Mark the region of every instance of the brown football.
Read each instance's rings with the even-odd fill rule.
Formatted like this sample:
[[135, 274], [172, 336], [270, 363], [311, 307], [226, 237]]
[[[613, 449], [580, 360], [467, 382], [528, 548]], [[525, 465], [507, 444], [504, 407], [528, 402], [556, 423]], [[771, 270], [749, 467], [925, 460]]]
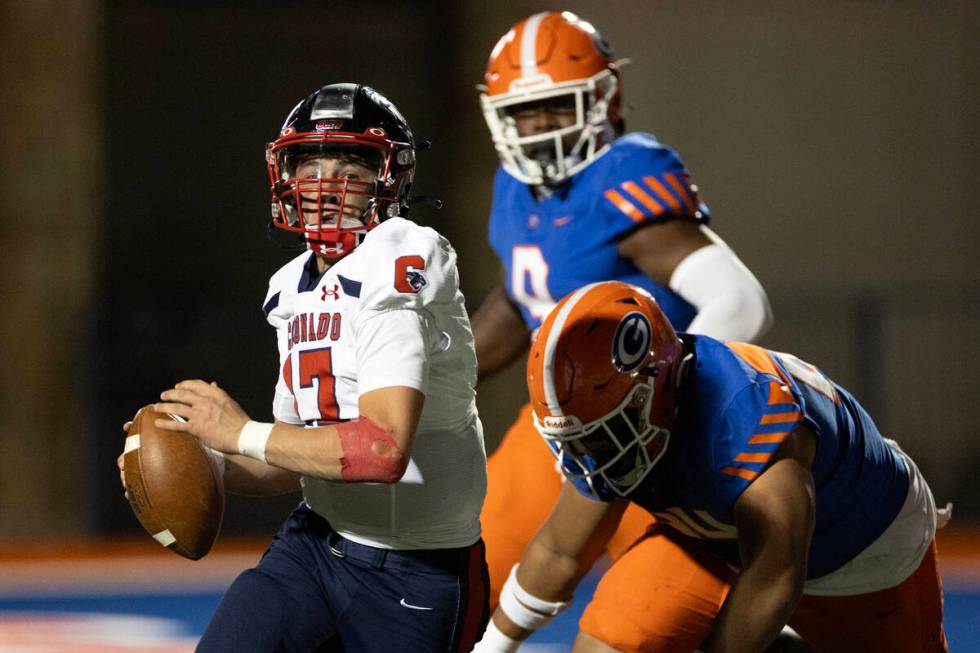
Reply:
[[189, 434], [159, 429], [153, 424], [155, 419], [178, 419], [171, 415], [157, 412], [148, 406], [140, 409], [129, 428], [124, 451], [124, 479], [130, 505], [143, 527], [159, 543], [188, 559], [197, 560], [207, 554], [215, 540], [222, 522], [225, 498], [221, 473], [212, 457], [198, 440]]

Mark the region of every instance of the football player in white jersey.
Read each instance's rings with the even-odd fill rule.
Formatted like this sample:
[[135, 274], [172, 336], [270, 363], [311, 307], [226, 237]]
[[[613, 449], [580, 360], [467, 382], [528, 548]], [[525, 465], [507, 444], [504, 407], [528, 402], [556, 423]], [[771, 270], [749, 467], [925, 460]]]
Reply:
[[186, 423], [158, 420], [157, 427], [189, 432], [223, 457], [225, 488], [232, 493], [269, 494], [302, 488], [304, 500], [283, 526], [258, 566], [242, 573], [228, 589], [198, 647], [204, 651], [326, 650], [339, 644], [346, 651], [469, 651], [484, 631], [488, 615], [486, 565], [478, 518], [486, 489], [486, 462], [482, 431], [475, 405], [476, 360], [473, 339], [458, 282], [455, 251], [439, 233], [406, 220], [415, 163], [414, 141], [408, 123], [387, 99], [368, 86], [336, 83], [315, 91], [294, 108], [265, 154], [272, 185], [274, 226], [303, 234], [308, 248], [272, 276], [263, 309], [278, 335], [280, 370], [273, 406], [275, 423], [254, 422], [217, 384], [187, 380], [162, 393], [157, 409], [182, 416]]

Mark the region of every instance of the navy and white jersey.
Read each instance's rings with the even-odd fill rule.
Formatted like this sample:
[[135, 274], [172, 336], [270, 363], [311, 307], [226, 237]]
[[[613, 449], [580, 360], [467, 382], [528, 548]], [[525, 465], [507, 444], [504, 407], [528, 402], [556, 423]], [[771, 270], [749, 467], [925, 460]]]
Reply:
[[433, 230], [400, 218], [391, 218], [372, 230], [352, 253], [319, 274], [314, 255], [308, 251], [292, 260], [272, 276], [264, 307], [269, 322], [277, 329], [280, 369], [273, 408], [277, 421], [314, 426], [358, 418], [358, 396], [383, 387], [407, 386], [425, 393], [426, 400], [406, 473], [397, 484], [347, 483], [303, 477], [304, 500], [343, 536], [361, 544], [394, 549], [454, 548], [472, 545], [480, 537], [479, 514], [486, 490], [486, 461], [482, 430], [475, 405], [476, 361], [473, 338], [459, 286], [455, 252], [447, 240]]
[[708, 337], [685, 335], [696, 356], [693, 367], [683, 386], [678, 415], [665, 455], [642, 484], [628, 497], [654, 514], [660, 522], [690, 536], [705, 540], [728, 562], [739, 565], [733, 512], [737, 499], [762, 472], [779, 446], [798, 424], [806, 424], [817, 436], [815, 459], [811, 468], [816, 490], [816, 522], [807, 565], [807, 578], [823, 577], [851, 560], [878, 538], [890, 526], [906, 500], [911, 472], [899, 453], [886, 442], [868, 414], [852, 396], [813, 366], [795, 357], [743, 343], [723, 343]]
[[696, 314], [696, 308], [671, 290], [649, 278], [630, 261], [619, 256], [617, 243], [641, 225], [680, 218], [707, 224], [709, 214], [677, 153], [648, 134], [632, 133], [618, 138], [603, 155], [545, 197], [536, 200], [531, 188], [500, 168], [495, 175], [488, 239], [505, 269], [505, 285], [510, 298], [519, 306], [529, 329], [534, 331], [560, 298], [581, 287], [597, 281], [618, 280], [636, 285], [650, 292], [676, 329], [684, 330]]

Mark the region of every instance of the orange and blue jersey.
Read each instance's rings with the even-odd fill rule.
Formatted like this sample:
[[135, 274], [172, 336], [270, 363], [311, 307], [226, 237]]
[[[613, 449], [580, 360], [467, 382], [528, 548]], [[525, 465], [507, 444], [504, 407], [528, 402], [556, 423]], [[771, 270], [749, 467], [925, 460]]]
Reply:
[[607, 152], [545, 197], [537, 199], [530, 188], [500, 168], [495, 177], [488, 240], [504, 265], [507, 294], [519, 306], [529, 329], [534, 330], [560, 298], [589, 283], [616, 279], [636, 285], [651, 293], [676, 329], [686, 329], [697, 310], [677, 294], [646, 276], [631, 261], [618, 256], [617, 243], [642, 225], [680, 218], [705, 223], [710, 216], [677, 153], [648, 134], [632, 133], [616, 139]]
[[630, 494], [630, 499], [655, 514], [660, 521], [689, 536], [705, 540], [725, 559], [739, 565], [733, 510], [740, 495], [763, 471], [778, 447], [797, 425], [805, 424], [817, 435], [816, 452], [811, 469], [816, 491], [816, 521], [808, 562], [809, 579], [832, 572], [861, 552], [891, 524], [906, 499], [910, 475], [905, 463], [884, 439], [868, 414], [850, 394], [813, 366], [795, 357], [743, 343], [722, 343], [708, 337], [685, 334], [683, 338], [696, 357], [683, 389], [677, 420], [666, 453], [642, 485]]

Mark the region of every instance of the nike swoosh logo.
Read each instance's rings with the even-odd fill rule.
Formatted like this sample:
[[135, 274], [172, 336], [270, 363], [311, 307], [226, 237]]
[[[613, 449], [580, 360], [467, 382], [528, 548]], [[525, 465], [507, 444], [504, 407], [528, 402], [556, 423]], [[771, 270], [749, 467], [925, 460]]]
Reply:
[[433, 610], [433, 608], [429, 607], [418, 606], [407, 603], [403, 597], [400, 601], [400, 605], [407, 608], [411, 609], [420, 610]]
[[567, 215], [554, 219], [553, 222], [554, 226], [559, 227], [563, 226], [568, 223], [572, 220], [574, 216], [570, 214], [571, 215]]

